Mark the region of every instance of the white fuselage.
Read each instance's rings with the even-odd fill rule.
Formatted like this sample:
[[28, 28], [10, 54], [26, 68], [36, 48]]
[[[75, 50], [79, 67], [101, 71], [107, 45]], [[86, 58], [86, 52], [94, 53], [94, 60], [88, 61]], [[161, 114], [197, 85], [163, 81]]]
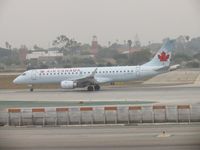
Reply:
[[[73, 68], [64, 68], [42, 69], [37, 69], [26, 71], [16, 78], [13, 82], [17, 84], [30, 84], [31, 88], [30, 91], [33, 91], [32, 84], [38, 84], [59, 83], [61, 87], [66, 89], [79, 88], [87, 87], [88, 91], [96, 91], [100, 90], [100, 84], [112, 82], [116, 82], [136, 80], [140, 80], [147, 79], [170, 70], [171, 51], [172, 51], [174, 40], [167, 40], [160, 49], [150, 61], [140, 66], [126, 66], [104, 67], [95, 67]], [[173, 69], [178, 67], [176, 65]]]
[[154, 71], [160, 67], [140, 66], [116, 66], [114, 67], [97, 67], [77, 68], [65, 68], [45, 69], [36, 69], [27, 71], [23, 74], [17, 77], [14, 81], [14, 83], [25, 84], [33, 84], [54, 83], [59, 83], [65, 80], [72, 81], [74, 81], [78, 79], [86, 77], [92, 74], [92, 73], [96, 68], [96, 71], [94, 77], [98, 84], [99, 83], [116, 82], [134, 80], [139, 80], [149, 78], [161, 73], [163, 72]]

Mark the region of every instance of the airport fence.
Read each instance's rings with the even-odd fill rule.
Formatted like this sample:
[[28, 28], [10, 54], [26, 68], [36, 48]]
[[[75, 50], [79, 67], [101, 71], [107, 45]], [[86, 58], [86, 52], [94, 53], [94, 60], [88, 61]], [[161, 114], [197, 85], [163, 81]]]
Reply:
[[45, 126], [52, 125], [50, 126], [67, 125], [71, 125], [94, 124], [127, 124], [150, 123], [168, 123], [172, 122], [176, 123], [187, 122], [187, 123], [194, 122], [200, 122], [200, 105], [166, 105], [140, 106], [134, 105], [136, 106], [125, 105], [127, 106], [96, 106], [90, 107], [92, 106], [78, 107], [55, 107], [33, 108], [10, 108], [5, 112], [0, 112], [0, 125], [18, 126], [37, 125]]

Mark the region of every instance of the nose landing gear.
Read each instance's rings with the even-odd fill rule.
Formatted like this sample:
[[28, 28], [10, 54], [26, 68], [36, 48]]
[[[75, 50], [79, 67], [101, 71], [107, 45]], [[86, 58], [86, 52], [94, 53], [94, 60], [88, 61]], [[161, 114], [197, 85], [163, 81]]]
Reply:
[[29, 89], [30, 87], [30, 92], [33, 92], [34, 90], [33, 85], [28, 85]]
[[34, 89], [32, 88], [30, 88], [30, 92], [33, 92]]

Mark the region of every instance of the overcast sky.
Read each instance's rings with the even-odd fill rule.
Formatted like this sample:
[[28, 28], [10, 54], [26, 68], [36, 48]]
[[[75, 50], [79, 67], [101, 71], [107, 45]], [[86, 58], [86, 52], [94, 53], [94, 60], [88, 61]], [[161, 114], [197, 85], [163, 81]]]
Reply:
[[14, 47], [20, 47], [21, 44], [26, 44], [30, 49], [35, 43], [42, 47], [48, 48], [54, 39], [60, 34], [64, 34], [81, 42], [82, 43], [90, 43], [93, 35], [97, 35], [99, 43], [103, 45], [107, 45], [108, 41], [114, 42], [118, 39], [121, 44], [125, 40], [132, 39], [132, 41], [137, 33], [142, 44], [146, 44], [150, 41], [155, 42], [161, 42], [163, 38], [168, 37], [175, 38], [180, 35], [188, 35], [192, 37], [200, 36], [200, 0], [0, 0], [0, 47], [5, 47], [5, 41], [8, 41]]

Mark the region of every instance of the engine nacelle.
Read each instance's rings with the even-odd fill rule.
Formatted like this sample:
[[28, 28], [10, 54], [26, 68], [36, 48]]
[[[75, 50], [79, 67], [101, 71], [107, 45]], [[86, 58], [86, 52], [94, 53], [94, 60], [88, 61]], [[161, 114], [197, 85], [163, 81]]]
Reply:
[[67, 89], [72, 89], [76, 87], [77, 87], [77, 83], [76, 83], [73, 81], [68, 81], [64, 80], [66, 81], [62, 81], [60, 85], [61, 85], [62, 88]]
[[180, 68], [180, 64], [175, 64], [177, 65], [170, 66], [169, 71], [172, 71], [176, 70]]

